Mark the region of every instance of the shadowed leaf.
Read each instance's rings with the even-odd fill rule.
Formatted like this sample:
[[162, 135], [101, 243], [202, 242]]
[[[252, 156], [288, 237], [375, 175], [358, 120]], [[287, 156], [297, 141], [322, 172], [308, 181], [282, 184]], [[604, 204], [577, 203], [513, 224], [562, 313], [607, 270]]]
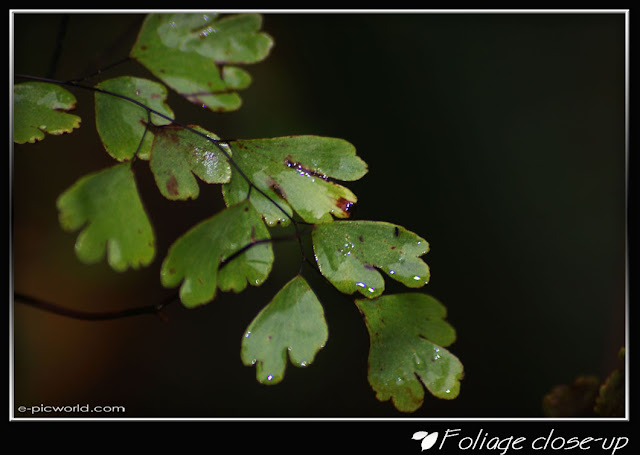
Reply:
[[84, 227], [77, 239], [75, 248], [78, 258], [84, 263], [94, 263], [103, 259], [106, 249], [108, 262], [114, 270], [123, 271], [129, 267], [136, 268], [147, 265], [151, 262], [155, 254], [155, 241], [151, 225], [143, 208], [136, 186], [130, 163], [123, 163], [83, 177], [62, 194], [57, 201], [60, 223], [65, 230], [74, 231]]
[[582, 376], [575, 379], [572, 384], [568, 385], [563, 384], [555, 386], [543, 399], [543, 412], [546, 417], [594, 417], [594, 401], [596, 397], [600, 383], [599, 379], [594, 376]]
[[[177, 287], [181, 282], [180, 295], [181, 300], [186, 307], [193, 307], [204, 304], [214, 299], [217, 289], [242, 291], [249, 283], [256, 286], [262, 284], [269, 274], [273, 261], [272, 245], [268, 242], [254, 245], [232, 260], [220, 271], [222, 263], [246, 246], [257, 240], [270, 239], [269, 232], [259, 216], [247, 201], [239, 204], [229, 207], [197, 225], [175, 241], [162, 265], [161, 272], [161, 280], [164, 287]], [[228, 267], [232, 267], [232, 273], [223, 271]]]
[[620, 367], [615, 369], [611, 373], [600, 387], [595, 402], [594, 411], [601, 417], [625, 417], [626, 396], [625, 385], [625, 348], [621, 348], [619, 352]]
[[14, 85], [13, 101], [14, 105], [13, 120], [14, 128], [13, 141], [20, 144], [28, 142], [32, 143], [44, 139], [45, 132], [54, 135], [60, 135], [64, 133], [69, 133], [75, 128], [80, 127], [81, 117], [64, 112], [75, 108], [76, 99], [70, 92], [54, 84], [38, 82], [27, 82]]
[[370, 336], [369, 370], [368, 375], [369, 382], [380, 401], [392, 400], [396, 408], [403, 412], [413, 412], [423, 404], [424, 392], [420, 380], [435, 398], [452, 399], [459, 395], [460, 381], [463, 375], [463, 367], [460, 361], [445, 348], [455, 341], [455, 331], [444, 319], [446, 315], [446, 308], [435, 299], [427, 295], [417, 293], [382, 296], [376, 299], [357, 299], [356, 304], [362, 313]]
[[[150, 129], [144, 134], [149, 118], [146, 109], [126, 99], [103, 93], [95, 92], [96, 127], [107, 152], [114, 158], [120, 161], [131, 160], [137, 152], [139, 158], [148, 159], [153, 139], [153, 133]], [[173, 119], [173, 113], [165, 102], [167, 94], [165, 87], [161, 84], [141, 78], [123, 76], [117, 78], [106, 80], [96, 85], [97, 88], [131, 98]], [[172, 122], [153, 113], [150, 117], [151, 122], [156, 125], [166, 125]]]

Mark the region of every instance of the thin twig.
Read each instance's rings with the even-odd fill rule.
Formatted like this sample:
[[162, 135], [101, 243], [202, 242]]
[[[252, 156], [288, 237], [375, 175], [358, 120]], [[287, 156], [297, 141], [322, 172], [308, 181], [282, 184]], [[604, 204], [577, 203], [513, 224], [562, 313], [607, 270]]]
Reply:
[[14, 300], [31, 306], [38, 309], [63, 316], [86, 321], [102, 321], [111, 320], [134, 316], [145, 315], [154, 315], [158, 316], [165, 322], [167, 317], [161, 311], [179, 298], [177, 292], [159, 304], [153, 305], [149, 305], [122, 310], [99, 312], [90, 312], [63, 307], [59, 305], [29, 296], [17, 293], [14, 293]]
[[52, 78], [54, 77], [56, 72], [60, 56], [62, 49], [62, 45], [64, 41], [66, 35], [68, 22], [69, 22], [69, 14], [62, 15], [60, 25], [56, 39], [56, 42], [53, 55], [51, 59], [49, 70], [47, 74]]

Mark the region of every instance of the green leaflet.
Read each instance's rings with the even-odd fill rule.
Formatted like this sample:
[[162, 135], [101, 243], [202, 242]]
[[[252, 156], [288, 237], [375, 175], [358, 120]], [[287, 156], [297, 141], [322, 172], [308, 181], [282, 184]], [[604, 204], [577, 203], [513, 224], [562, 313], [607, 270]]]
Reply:
[[155, 255], [155, 240], [151, 225], [143, 208], [136, 186], [130, 163], [123, 163], [86, 176], [77, 181], [58, 198], [57, 204], [61, 226], [68, 231], [74, 231], [84, 227], [77, 239], [75, 246], [76, 255], [84, 263], [94, 263], [100, 261], [104, 256], [106, 249], [108, 262], [115, 271], [123, 271], [130, 267], [135, 268], [148, 265]]
[[387, 222], [365, 221], [342, 221], [315, 225], [312, 236], [315, 255], [321, 273], [341, 292], [351, 294], [357, 291], [369, 298], [375, 298], [383, 293], [385, 285], [383, 277], [378, 270], [382, 270], [390, 277], [412, 288], [423, 287], [430, 278], [429, 266], [418, 258], [428, 252], [429, 246], [425, 240], [402, 227]]
[[446, 399], [454, 399], [459, 394], [460, 382], [463, 376], [463, 367], [459, 359], [444, 348], [455, 341], [455, 331], [444, 319], [446, 315], [446, 308], [435, 299], [425, 294], [410, 293], [383, 296], [376, 299], [356, 299], [356, 304], [362, 313], [370, 336], [369, 371], [369, 382], [381, 402], [391, 398], [396, 408], [403, 412], [413, 412], [422, 405], [425, 396], [420, 380], [435, 397]]
[[280, 290], [269, 304], [265, 306], [249, 325], [242, 340], [241, 357], [245, 366], [256, 365], [256, 373], [258, 381], [265, 384], [276, 384], [283, 379], [287, 361], [287, 352], [293, 364], [303, 367], [310, 364], [319, 350], [324, 347], [328, 338], [328, 331], [322, 306], [304, 278], [298, 274]]
[[262, 284], [270, 272], [273, 261], [272, 245], [268, 242], [256, 244], [234, 258], [221, 269], [222, 262], [253, 242], [270, 238], [268, 230], [257, 213], [247, 201], [227, 208], [208, 219], [198, 224], [174, 242], [170, 249], [161, 269], [161, 280], [164, 287], [174, 287], [182, 283], [180, 290], [180, 299], [186, 307], [193, 307], [207, 303], [214, 298], [218, 287], [223, 291], [232, 290], [240, 293], [248, 283], [257, 286]]
[[[234, 154], [234, 160], [255, 185], [272, 199], [291, 217], [293, 208], [304, 221], [311, 223], [330, 221], [335, 217], [344, 219], [350, 215], [350, 210], [357, 200], [356, 196], [348, 189], [329, 180], [331, 178], [347, 181], [357, 180], [367, 173], [366, 163], [356, 155], [353, 145], [342, 139], [306, 135], [261, 139], [229, 141]], [[279, 223], [286, 225], [289, 221], [287, 215], [270, 201], [257, 191], [251, 191], [251, 202], [269, 226]], [[239, 175], [233, 172], [231, 182], [223, 187], [223, 195], [228, 206], [245, 199], [249, 193], [248, 183]]]
[[[149, 119], [146, 109], [126, 99], [96, 91], [95, 98], [96, 127], [107, 152], [114, 158], [120, 161], [131, 160], [136, 154], [139, 158], [148, 159], [153, 139], [153, 130], [148, 130], [145, 135], [146, 125]], [[103, 81], [95, 86], [97, 88], [131, 98], [172, 119], [174, 115], [172, 111], [165, 102], [167, 95], [166, 88], [161, 84], [145, 79], [127, 76], [123, 76]], [[153, 125], [166, 125], [172, 121], [151, 113], [150, 119]]]
[[[227, 183], [231, 177], [231, 169], [227, 158], [217, 145], [206, 138], [182, 127], [169, 126], [167, 127], [154, 129], [154, 137], [151, 151], [150, 166], [160, 192], [168, 199], [175, 200], [196, 199], [199, 194], [199, 187], [193, 173], [207, 183]], [[213, 139], [219, 139], [216, 135], [196, 126], [190, 127]], [[232, 151], [225, 145], [220, 144], [230, 156]]]
[[75, 108], [76, 98], [68, 91], [58, 86], [52, 84], [39, 82], [27, 82], [15, 85], [13, 98], [14, 108], [13, 122], [14, 126], [14, 142], [21, 144], [28, 142], [32, 143], [44, 139], [45, 132], [54, 135], [60, 135], [64, 133], [69, 133], [75, 128], [80, 127], [81, 117], [64, 112]]
[[228, 65], [256, 63], [266, 58], [274, 42], [267, 34], [259, 32], [262, 20], [260, 14], [248, 14], [232, 15], [220, 18], [213, 12], [203, 14], [151, 14], [147, 16], [134, 46], [131, 51], [131, 56], [148, 68], [153, 74], [188, 100], [214, 111], [231, 111], [239, 108], [242, 100], [235, 90], [243, 89], [250, 85], [251, 77], [246, 71], [238, 67]]

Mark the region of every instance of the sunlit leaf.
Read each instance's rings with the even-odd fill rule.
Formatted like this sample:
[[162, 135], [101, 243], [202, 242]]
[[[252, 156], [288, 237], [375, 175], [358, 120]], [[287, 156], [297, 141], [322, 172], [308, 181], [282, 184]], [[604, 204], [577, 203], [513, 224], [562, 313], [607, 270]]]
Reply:
[[28, 142], [32, 143], [44, 139], [45, 132], [54, 135], [58, 135], [71, 132], [74, 128], [78, 128], [81, 121], [80, 117], [65, 112], [75, 108], [76, 98], [68, 91], [54, 84], [38, 82], [26, 82], [14, 85], [13, 104], [14, 102], [13, 117], [14, 131], [13, 138], [14, 142], [21, 144]]
[[357, 299], [356, 304], [363, 314], [370, 338], [369, 368], [368, 379], [379, 400], [384, 401], [391, 399], [398, 410], [405, 412], [413, 412], [422, 405], [424, 398], [424, 391], [420, 381], [436, 398], [453, 399], [459, 394], [460, 382], [463, 375], [463, 367], [459, 359], [444, 348], [455, 341], [455, 330], [444, 320], [447, 311], [442, 304], [428, 295], [415, 293], [382, 296], [376, 299]]
[[[161, 282], [166, 287], [176, 287], [182, 282], [180, 290], [180, 298], [185, 306], [193, 307], [207, 303], [214, 298], [218, 287], [223, 290], [241, 291], [249, 284], [256, 286], [262, 284], [269, 274], [273, 261], [272, 247], [269, 242], [257, 243], [237, 256], [233, 256], [251, 243], [270, 238], [268, 230], [257, 213], [249, 203], [246, 201], [229, 207], [197, 225], [175, 241], [162, 265], [161, 272]], [[232, 267], [232, 272], [223, 272], [228, 267]]]
[[[356, 154], [353, 145], [342, 139], [314, 136], [288, 136], [275, 138], [230, 141], [229, 144], [234, 154], [234, 160], [255, 185], [277, 203], [281, 210], [255, 189], [251, 191], [251, 202], [269, 225], [288, 224], [292, 209], [296, 211], [304, 221], [312, 223], [330, 221], [335, 217], [346, 218], [357, 200], [356, 196], [348, 189], [330, 180], [334, 179], [352, 181], [361, 178], [367, 171], [367, 166]], [[244, 178], [233, 169], [231, 182], [222, 188], [227, 205], [231, 205], [245, 199], [249, 193], [249, 186]]]
[[[199, 193], [199, 187], [194, 174], [207, 183], [224, 183], [229, 181], [231, 177], [231, 168], [226, 156], [217, 145], [206, 138], [219, 139], [216, 135], [196, 126], [191, 128], [208, 137], [200, 136], [192, 131], [181, 127], [170, 126], [155, 129], [150, 161], [150, 166], [159, 189], [165, 197], [172, 200], [196, 199]], [[227, 154], [231, 156], [231, 151], [226, 145], [220, 144], [225, 150]]]
[[324, 347], [328, 337], [328, 331], [322, 306], [316, 296], [302, 276], [296, 276], [281, 289], [269, 304], [264, 307], [251, 323], [247, 329], [242, 340], [241, 357], [245, 366], [256, 365], [256, 373], [258, 381], [265, 384], [274, 384], [280, 382], [284, 376], [288, 356], [293, 364], [304, 367], [310, 364], [319, 350]]
[[[120, 161], [131, 160], [136, 154], [139, 158], [148, 159], [153, 139], [153, 129], [146, 131], [149, 118], [154, 125], [168, 125], [172, 121], [152, 113], [149, 117], [147, 111], [144, 107], [124, 98], [96, 91], [95, 98], [96, 122], [97, 129], [106, 151], [114, 158]], [[172, 119], [174, 115], [172, 111], [165, 102], [167, 95], [166, 88], [161, 84], [145, 79], [127, 76], [101, 81], [96, 88], [110, 92], [130, 98]]]
[[75, 250], [78, 257], [84, 263], [96, 263], [104, 257], [106, 249], [108, 262], [114, 270], [123, 271], [129, 267], [136, 268], [147, 265], [152, 261], [155, 253], [155, 241], [153, 231], [139, 196], [130, 163], [123, 163], [81, 178], [58, 198], [57, 203], [60, 223], [65, 230], [74, 231], [83, 228], [76, 241]]
[[228, 111], [238, 109], [241, 104], [241, 98], [235, 90], [245, 89], [251, 82], [250, 75], [244, 70], [236, 66], [227, 65], [249, 64], [259, 62], [267, 56], [273, 44], [273, 40], [260, 30], [262, 20], [260, 14], [249, 14], [231, 15], [221, 18], [215, 13], [188, 14], [150, 14], [146, 18], [136, 42], [131, 51], [131, 56], [139, 61], [157, 77], [181, 95], [192, 102], [214, 111]]
[[351, 294], [357, 291], [369, 298], [375, 298], [383, 293], [385, 286], [384, 278], [379, 271], [411, 288], [418, 288], [424, 286], [430, 278], [429, 267], [419, 258], [429, 250], [429, 244], [416, 234], [401, 227], [387, 222], [365, 221], [342, 221], [315, 225], [312, 236], [315, 255], [321, 273], [341, 292]]

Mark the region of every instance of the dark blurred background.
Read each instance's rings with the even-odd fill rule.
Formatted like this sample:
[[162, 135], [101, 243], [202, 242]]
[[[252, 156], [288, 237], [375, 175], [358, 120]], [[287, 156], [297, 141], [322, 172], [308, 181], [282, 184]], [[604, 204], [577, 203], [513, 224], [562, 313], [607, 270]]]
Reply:
[[[214, 115], [171, 94], [169, 102], [181, 123], [198, 124], [226, 139], [312, 134], [343, 138], [353, 143], [371, 171], [360, 181], [347, 184], [359, 197], [355, 218], [394, 222], [428, 239], [432, 249], [424, 258], [431, 268], [432, 280], [423, 290], [445, 303], [459, 339], [450, 348], [463, 362], [466, 374], [458, 399], [443, 402], [426, 393], [424, 405], [410, 417], [541, 417], [543, 396], [556, 384], [569, 383], [579, 375], [592, 374], [604, 379], [615, 366], [618, 351], [625, 341], [625, 175], [625, 16], [621, 14], [462, 14], [427, 13], [403, 14], [264, 14], [263, 29], [276, 39], [272, 53], [264, 62], [248, 67], [254, 79], [238, 112]], [[303, 369], [288, 365], [283, 383], [267, 387], [256, 382], [254, 369], [242, 365], [239, 352], [242, 333], [258, 311], [298, 269], [296, 244], [275, 244], [275, 269], [265, 285], [237, 294], [220, 294], [213, 303], [192, 311], [175, 304], [166, 311], [168, 323], [150, 315], [105, 322], [83, 322], [43, 312], [16, 302], [13, 310], [15, 406], [91, 404], [126, 407], [126, 414], [97, 417], [404, 417], [388, 402], [378, 402], [367, 381], [368, 334], [352, 298], [338, 293], [307, 269], [306, 274], [324, 305], [330, 336], [311, 367]], [[161, 288], [158, 269], [174, 238], [222, 207], [220, 187], [203, 185], [197, 201], [171, 202], [161, 197], [145, 162], [135, 164], [142, 199], [157, 233], [156, 261], [143, 270], [115, 273], [103, 262], [87, 267], [74, 257], [75, 234], [64, 233], [57, 222], [56, 197], [80, 177], [115, 163], [104, 151], [95, 130], [92, 93], [75, 90], [82, 127], [71, 134], [13, 147], [13, 276], [15, 292], [88, 311], [116, 310], [160, 302], [173, 291]], [[71, 14], [53, 77], [64, 80], [87, 75], [127, 56], [143, 18], [140, 14]], [[48, 76], [63, 14], [14, 14], [14, 73]], [[128, 63], [101, 74], [103, 79], [125, 74], [151, 77], [138, 63]], [[389, 292], [403, 290], [388, 281]]]

